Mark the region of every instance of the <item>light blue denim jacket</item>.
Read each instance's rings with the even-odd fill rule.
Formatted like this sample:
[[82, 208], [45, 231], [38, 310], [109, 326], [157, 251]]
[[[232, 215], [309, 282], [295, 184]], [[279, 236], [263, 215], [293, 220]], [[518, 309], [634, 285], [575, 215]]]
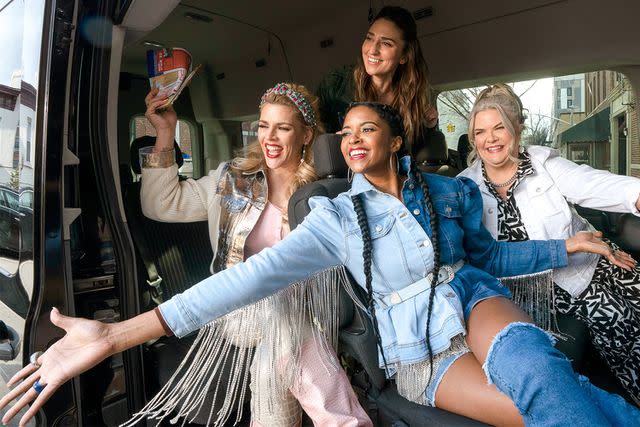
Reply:
[[[376, 312], [387, 362], [412, 363], [429, 357], [425, 343], [427, 300], [423, 294], [390, 309], [382, 308], [380, 299], [421, 279], [433, 269], [433, 250], [430, 240], [430, 226], [420, 187], [410, 177], [403, 186], [404, 203], [391, 195], [378, 191], [361, 175], [355, 175], [351, 190], [331, 199], [319, 197], [310, 200], [312, 210], [303, 222], [282, 241], [239, 264], [208, 278], [159, 306], [163, 319], [176, 336], [183, 336], [234, 310], [273, 294], [291, 284], [331, 267], [344, 265], [360, 285], [365, 286], [361, 235], [350, 195], [362, 194], [373, 242], [372, 284], [379, 308]], [[496, 242], [482, 224], [482, 199], [476, 183], [466, 178], [450, 178], [424, 173], [439, 220], [439, 242], [442, 264], [452, 264], [466, 257], [467, 263], [458, 272], [450, 284], [460, 301], [467, 319], [474, 304], [484, 298], [499, 295], [509, 296], [509, 292], [492, 276], [511, 276], [565, 266], [567, 257], [564, 240], [532, 241], [514, 243]], [[409, 158], [402, 158], [402, 166], [406, 172]]]

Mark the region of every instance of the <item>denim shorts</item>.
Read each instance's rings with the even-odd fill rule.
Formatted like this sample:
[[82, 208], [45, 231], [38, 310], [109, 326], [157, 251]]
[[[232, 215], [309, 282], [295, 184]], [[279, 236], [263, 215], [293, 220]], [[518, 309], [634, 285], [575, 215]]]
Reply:
[[508, 288], [502, 284], [499, 280], [486, 274], [487, 280], [470, 282], [465, 280], [464, 276], [458, 273], [454, 279], [449, 284], [457, 295], [461, 302], [463, 309], [465, 322], [467, 321], [475, 305], [484, 300], [495, 297], [505, 297], [511, 299], [512, 295]]
[[[496, 279], [489, 281], [477, 282], [471, 285], [461, 280], [454, 279], [449, 283], [460, 299], [463, 308], [465, 321], [467, 321], [475, 305], [484, 300], [496, 297], [502, 297], [511, 298], [511, 292]], [[466, 351], [460, 351], [450, 352], [440, 361], [433, 375], [432, 381], [427, 384], [423, 396], [421, 396], [421, 401], [411, 400], [429, 406], [436, 406], [435, 396], [440, 382], [451, 365], [463, 355], [471, 351], [467, 348]]]
[[430, 364], [429, 360], [406, 365], [397, 365], [396, 380], [399, 395], [415, 403], [428, 406], [435, 406], [435, 397], [437, 389], [442, 379], [449, 368], [458, 358], [470, 351], [462, 334], [453, 337], [451, 346], [446, 350], [434, 356], [433, 365], [434, 370], [431, 377], [431, 381], [429, 381], [429, 376]]

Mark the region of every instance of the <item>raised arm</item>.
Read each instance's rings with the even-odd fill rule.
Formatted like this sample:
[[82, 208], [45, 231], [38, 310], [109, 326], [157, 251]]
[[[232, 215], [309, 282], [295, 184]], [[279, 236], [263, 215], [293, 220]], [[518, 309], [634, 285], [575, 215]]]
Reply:
[[169, 222], [189, 222], [207, 220], [207, 208], [211, 197], [215, 194], [216, 184], [222, 169], [222, 165], [216, 170], [197, 180], [189, 179], [185, 181], [178, 181], [178, 168], [175, 162], [174, 141], [177, 116], [171, 105], [161, 111], [156, 110], [158, 106], [164, 103], [166, 99], [154, 97], [158, 89], [153, 89], [145, 99], [147, 109], [144, 115], [154, 127], [157, 135], [155, 145], [151, 147], [144, 147], [140, 153], [140, 163], [142, 171], [141, 198], [141, 205], [144, 215], [155, 220]]
[[174, 150], [167, 152], [155, 153], [151, 152], [141, 153], [142, 180], [140, 197], [142, 210], [145, 216], [158, 221], [171, 222], [191, 222], [207, 220], [208, 216], [208, 206], [215, 193], [218, 178], [226, 166], [224, 163], [207, 175], [197, 180], [189, 179], [182, 181], [178, 180], [178, 169], [174, 159]]
[[567, 253], [586, 252], [596, 253], [607, 257], [615, 264], [627, 269], [632, 268], [636, 263], [625, 253], [614, 253], [608, 245], [600, 240], [601, 233], [582, 232], [566, 240], [550, 240], [546, 241], [532, 240], [521, 242], [497, 242], [486, 229], [482, 222], [482, 199], [477, 185], [469, 178], [459, 177], [463, 217], [461, 221], [464, 234], [464, 247], [469, 262], [497, 277], [512, 276], [537, 272], [566, 266], [568, 260]]

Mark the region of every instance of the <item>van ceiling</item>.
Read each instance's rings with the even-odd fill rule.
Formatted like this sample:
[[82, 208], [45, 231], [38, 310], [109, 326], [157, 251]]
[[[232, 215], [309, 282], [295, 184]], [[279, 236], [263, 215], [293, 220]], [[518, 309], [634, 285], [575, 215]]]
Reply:
[[[519, 0], [408, 0], [394, 2], [411, 10], [432, 7], [433, 15], [417, 21], [419, 36], [430, 69], [433, 84], [440, 88], [462, 87], [497, 80], [518, 80], [604, 68], [631, 66], [640, 63], [640, 26], [637, 21], [640, 11], [640, 2], [623, 0]], [[220, 113], [227, 117], [249, 114], [233, 98], [258, 97], [262, 90], [277, 81], [294, 80], [314, 87], [327, 71], [338, 66], [355, 62], [367, 24], [370, 0], [334, 0], [312, 1], [286, 0], [257, 1], [239, 0], [230, 1], [189, 0], [180, 2], [164, 22], [145, 36], [125, 47], [122, 71], [145, 75], [145, 40], [151, 40], [167, 46], [185, 47], [193, 54], [194, 62], [206, 65], [209, 94], [217, 96], [225, 108]], [[333, 46], [322, 48], [320, 42], [332, 38]], [[375, 9], [381, 8], [382, 0], [372, 0]], [[152, 8], [156, 0], [139, 0], [135, 3], [147, 2]], [[267, 64], [262, 67], [255, 66], [261, 59]]]

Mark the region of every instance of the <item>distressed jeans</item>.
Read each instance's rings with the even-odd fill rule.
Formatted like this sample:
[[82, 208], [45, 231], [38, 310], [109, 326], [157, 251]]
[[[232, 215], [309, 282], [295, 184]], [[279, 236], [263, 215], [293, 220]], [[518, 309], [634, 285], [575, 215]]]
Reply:
[[510, 397], [523, 417], [526, 426], [598, 426], [623, 426], [640, 425], [640, 411], [620, 397], [593, 386], [585, 377], [577, 375], [572, 369], [570, 361], [558, 350], [553, 347], [553, 338], [540, 328], [528, 323], [512, 323], [498, 333], [490, 347], [484, 368], [490, 383], [494, 383], [500, 391]]

